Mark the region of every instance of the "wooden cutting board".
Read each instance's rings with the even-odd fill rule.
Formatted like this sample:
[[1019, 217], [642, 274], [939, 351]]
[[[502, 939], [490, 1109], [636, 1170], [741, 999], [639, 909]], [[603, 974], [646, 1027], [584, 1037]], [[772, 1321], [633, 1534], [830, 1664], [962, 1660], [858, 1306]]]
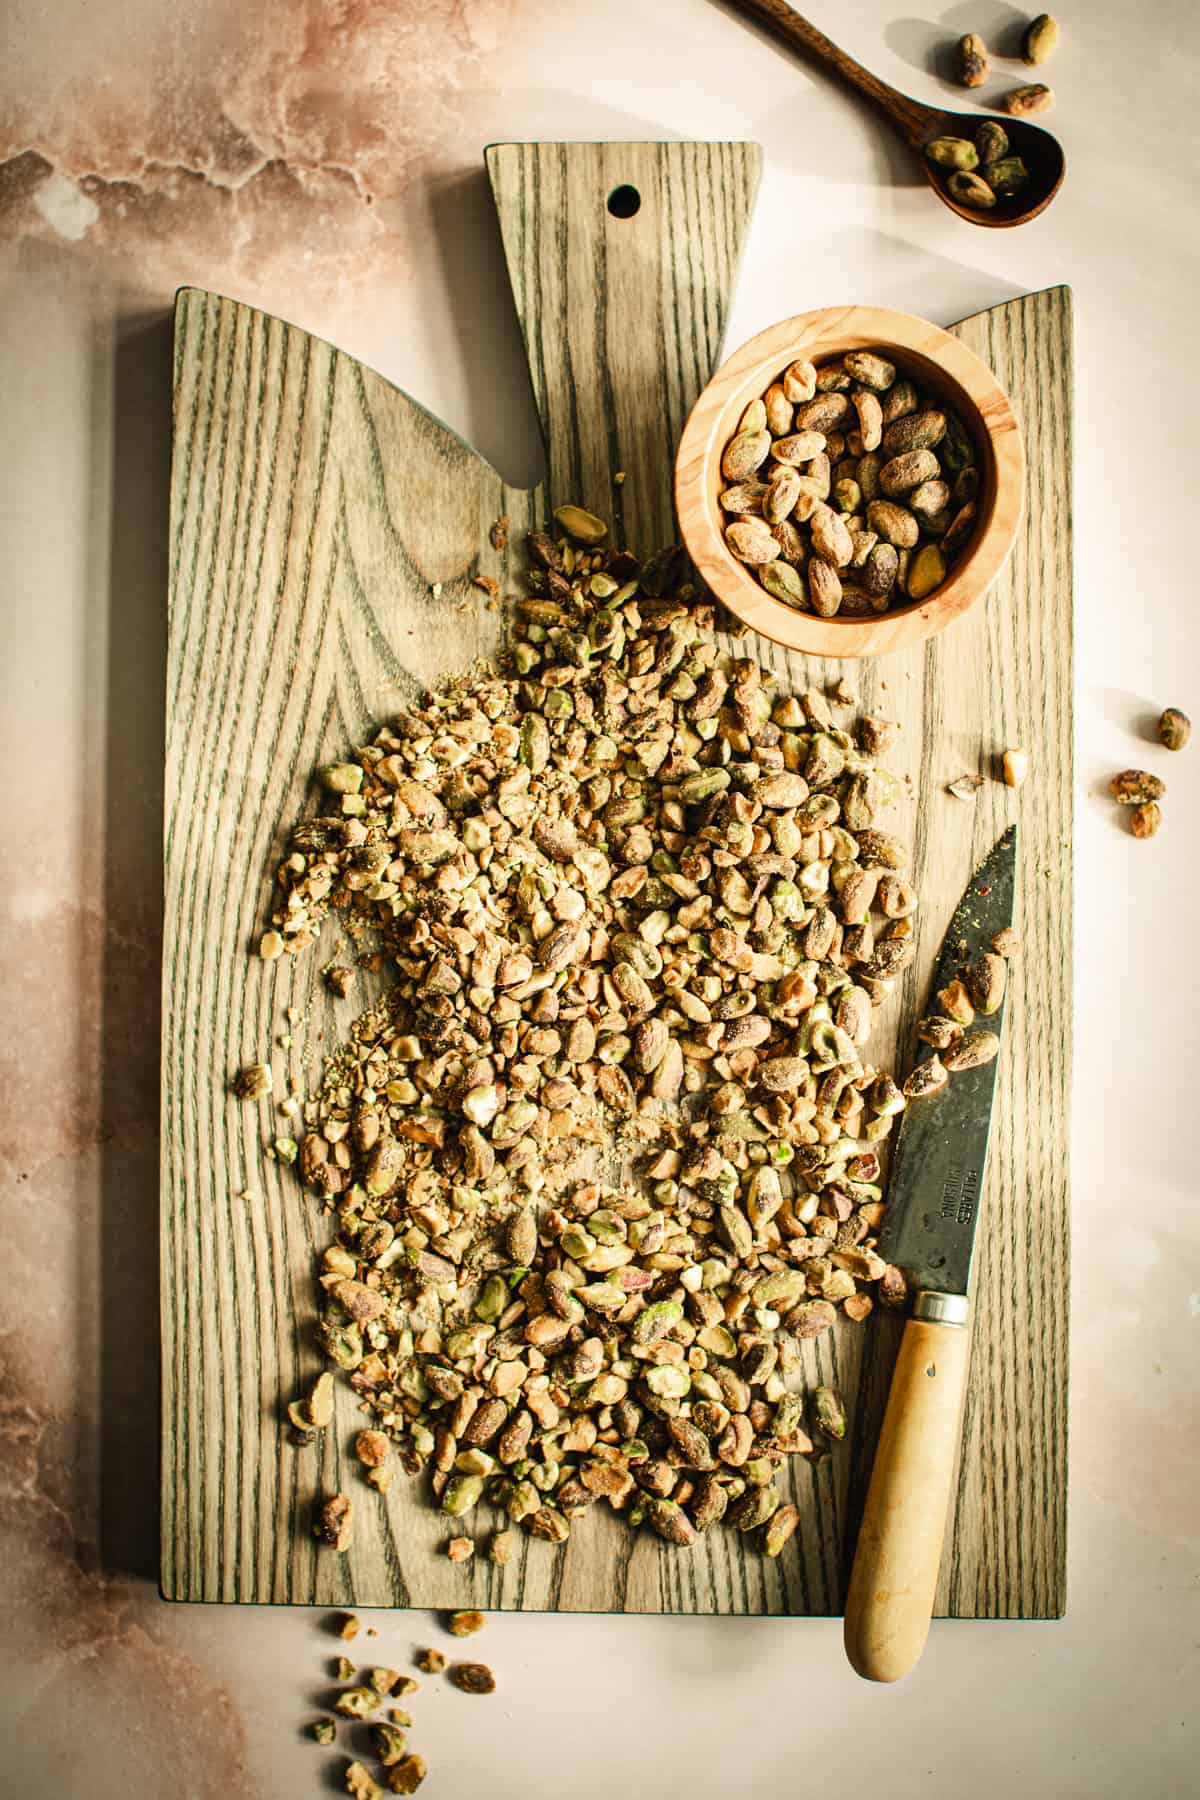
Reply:
[[[803, 1523], [778, 1562], [722, 1529], [681, 1553], [595, 1509], [561, 1549], [526, 1537], [509, 1567], [449, 1564], [439, 1515], [403, 1478], [385, 1498], [363, 1486], [348, 1447], [361, 1418], [343, 1381], [335, 1425], [314, 1449], [287, 1444], [280, 1407], [315, 1377], [313, 1265], [328, 1228], [290, 1172], [263, 1154], [282, 1121], [229, 1095], [237, 1067], [269, 1056], [281, 1078], [314, 1075], [352, 1016], [320, 983], [321, 952], [265, 965], [251, 954], [272, 905], [272, 875], [317, 763], [340, 756], [443, 671], [495, 650], [505, 634], [505, 610], [488, 611], [470, 577], [487, 572], [514, 592], [524, 532], [567, 498], [615, 520], [616, 539], [647, 551], [671, 539], [670, 479], [675, 439], [716, 360], [757, 185], [761, 152], [750, 144], [496, 145], [486, 156], [549, 455], [546, 489], [513, 490], [453, 433], [378, 376], [297, 328], [204, 292], [184, 291], [177, 302], [169, 660], [162, 1112], [162, 1591], [185, 1600], [739, 1613], [837, 1614], [900, 1322], [877, 1313], [806, 1346], [808, 1375], [839, 1386], [851, 1406], [852, 1440], [818, 1463], [793, 1458], [787, 1479]], [[1030, 493], [1015, 556], [985, 605], [918, 649], [857, 666], [807, 661], [754, 638], [740, 644], [801, 688], [849, 675], [867, 705], [905, 724], [895, 767], [912, 778], [900, 831], [915, 841], [922, 956], [879, 1019], [872, 1052], [882, 1063], [914, 1016], [946, 920], [976, 860], [1012, 817], [1020, 821], [1022, 962], [1017, 966], [981, 1234], [972, 1371], [938, 1610], [963, 1617], [1054, 1617], [1063, 1611], [1065, 1561], [1068, 1097], [1071, 1018], [1071, 312], [1061, 287], [983, 312], [956, 328], [1009, 389], [1027, 436]], [[348, 1556], [317, 1550], [309, 1529], [313, 1496], [345, 1486], [358, 1497], [358, 1529]], [[948, 796], [945, 784], [963, 771], [991, 770], [1006, 745], [1028, 750], [1034, 772], [1019, 795], [990, 782], [971, 803]], [[510, 551], [492, 550], [487, 531], [501, 513], [510, 517]], [[617, 217], [607, 203], [616, 188], [636, 189], [637, 212]]]

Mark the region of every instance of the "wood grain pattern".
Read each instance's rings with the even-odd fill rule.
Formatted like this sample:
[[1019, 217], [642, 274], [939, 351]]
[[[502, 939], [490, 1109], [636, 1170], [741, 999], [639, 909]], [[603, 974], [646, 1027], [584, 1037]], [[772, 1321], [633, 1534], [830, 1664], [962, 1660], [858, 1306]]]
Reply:
[[[675, 496], [680, 529], [691, 559], [714, 593], [746, 624], [788, 648], [835, 658], [865, 657], [900, 650], [942, 630], [983, 597], [1009, 554], [1018, 529], [1025, 488], [1024, 450], [1010, 401], [990, 369], [958, 339], [925, 320], [892, 309], [846, 306], [817, 309], [781, 322], [756, 335], [725, 362], [703, 392], [686, 425], [675, 463]], [[941, 585], [925, 601], [894, 605], [886, 613], [862, 619], [839, 615], [826, 620], [777, 601], [727, 547], [719, 495], [727, 485], [720, 463], [747, 405], [760, 398], [791, 362], [802, 359], [820, 366], [852, 350], [880, 350], [906, 375], [958, 417], [977, 445], [980, 481], [975, 529]]]
[[[288, 1032], [292, 1047], [271, 1051], [277, 1074], [311, 1075], [355, 1008], [330, 998], [319, 979], [323, 953], [267, 965], [248, 957], [270, 905], [270, 872], [307, 797], [307, 775], [435, 676], [497, 646], [503, 614], [488, 612], [469, 578], [482, 569], [510, 588], [508, 559], [487, 544], [492, 519], [509, 514], [515, 567], [524, 529], [566, 496], [605, 512], [619, 498], [630, 542], [664, 538], [674, 434], [713, 367], [758, 163], [753, 146], [499, 146], [489, 156], [537, 391], [549, 418], [550, 492], [518, 493], [408, 397], [307, 334], [228, 301], [189, 291], [178, 303], [169, 686], [163, 1071], [163, 1593], [181, 1599], [616, 1610], [830, 1613], [840, 1609], [860, 1479], [869, 1462], [899, 1322], [839, 1330], [812, 1353], [811, 1375], [839, 1383], [855, 1407], [857, 1446], [791, 1474], [804, 1525], [779, 1563], [767, 1563], [724, 1532], [688, 1557], [596, 1517], [561, 1551], [527, 1538], [509, 1568], [455, 1567], [435, 1553], [445, 1534], [427, 1500], [404, 1482], [381, 1498], [357, 1481], [348, 1444], [360, 1417], [345, 1382], [320, 1450], [293, 1450], [280, 1427], [280, 1405], [318, 1372], [311, 1268], [326, 1227], [289, 1172], [262, 1154], [278, 1125], [270, 1112], [231, 1099], [227, 1078]], [[1069, 942], [1069, 520], [1064, 510], [1029, 529], [992, 600], [926, 649], [875, 662], [862, 690], [906, 722], [910, 770], [931, 797], [918, 863], [929, 955], [978, 847], [1020, 806], [1026, 856], [1028, 1011], [1002, 1085], [981, 1261], [975, 1369], [943, 1604], [968, 1615], [1044, 1614], [1060, 1609], [1062, 1561], [1066, 1108]], [[1067, 454], [1069, 307], [1062, 292], [1015, 304], [963, 328], [994, 366], [1025, 409], [1040, 493], [1069, 492], [1043, 465]], [[1042, 773], [1019, 798], [989, 788], [973, 810], [937, 794], [938, 784], [1006, 741], [1022, 741]], [[343, 1482], [358, 1500], [358, 1529], [348, 1557], [318, 1553], [309, 1532], [312, 1497]], [[654, 236], [597, 209], [616, 181], [637, 181]], [[765, 661], [807, 680], [839, 673], [751, 639]], [[917, 1004], [908, 988], [880, 1024], [888, 1031]], [[604, 253], [574, 241], [600, 224]], [[576, 423], [557, 423], [573, 385]]]

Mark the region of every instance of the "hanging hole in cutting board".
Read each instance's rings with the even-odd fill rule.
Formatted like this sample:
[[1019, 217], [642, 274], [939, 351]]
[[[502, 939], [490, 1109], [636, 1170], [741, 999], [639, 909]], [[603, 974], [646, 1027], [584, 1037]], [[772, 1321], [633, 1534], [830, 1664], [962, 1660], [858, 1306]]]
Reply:
[[608, 195], [607, 208], [610, 214], [616, 218], [625, 219], [635, 216], [641, 205], [641, 197], [637, 188], [629, 184], [621, 184]]

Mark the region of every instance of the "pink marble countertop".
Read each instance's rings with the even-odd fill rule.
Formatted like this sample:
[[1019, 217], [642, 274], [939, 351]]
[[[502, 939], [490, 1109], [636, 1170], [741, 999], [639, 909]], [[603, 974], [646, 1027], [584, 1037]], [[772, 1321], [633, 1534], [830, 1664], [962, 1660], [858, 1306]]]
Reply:
[[[1069, 1800], [1182, 1794], [1195, 1780], [1198, 1627], [1197, 1347], [1200, 1331], [1195, 989], [1200, 748], [1174, 760], [1144, 742], [1144, 718], [1169, 703], [1200, 713], [1189, 508], [1200, 483], [1195, 296], [1200, 286], [1200, 204], [1181, 120], [1200, 87], [1200, 20], [1184, 0], [1068, 8], [1053, 79], [1071, 174], [1054, 209], [1021, 233], [979, 233], [935, 206], [867, 116], [710, 0], [299, 0], [269, 8], [257, 0], [10, 0], [0, 27], [0, 385], [10, 453], [0, 512], [2, 737], [11, 867], [0, 898], [6, 950], [0, 970], [0, 1193], [8, 1281], [0, 1322], [0, 1792], [104, 1800], [146, 1791], [257, 1800], [330, 1791], [337, 1763], [301, 1737], [340, 1645], [305, 1611], [169, 1607], [156, 1593], [158, 943], [170, 298], [193, 282], [280, 312], [374, 365], [448, 420], [516, 481], [537, 475], [541, 450], [480, 160], [494, 138], [741, 136], [763, 143], [767, 168], [727, 339], [732, 345], [786, 312], [841, 299], [900, 306], [946, 321], [1043, 284], [1071, 282], [1077, 303], [1077, 1013], [1069, 1610], [1062, 1624], [938, 1624], [918, 1673], [895, 1690], [864, 1687], [845, 1668], [835, 1622], [495, 1617], [482, 1643], [503, 1684], [485, 1714], [431, 1683], [420, 1718], [431, 1796], [569, 1791], [583, 1800], [671, 1788], [700, 1800], [779, 1788], [896, 1795], [1008, 1794]], [[868, 3], [815, 18], [886, 79], [932, 102], [949, 94], [932, 69], [939, 45], [966, 28], [1011, 37], [1016, 10], [984, 0], [921, 21]], [[1163, 833], [1135, 845], [1099, 797], [1111, 770], [1144, 761], [1171, 780]], [[421, 1614], [365, 1615], [378, 1661], [445, 1638]], [[984, 95], [1022, 78], [1010, 63]]]

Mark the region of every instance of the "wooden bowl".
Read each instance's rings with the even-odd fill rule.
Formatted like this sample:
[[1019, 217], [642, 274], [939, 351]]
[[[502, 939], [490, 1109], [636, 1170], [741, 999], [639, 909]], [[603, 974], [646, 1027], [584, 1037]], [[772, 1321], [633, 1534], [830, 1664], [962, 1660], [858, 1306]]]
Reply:
[[[695, 566], [714, 594], [752, 629], [794, 650], [835, 658], [857, 658], [891, 652], [942, 630], [984, 594], [1010, 554], [1022, 512], [1025, 462], [1021, 435], [1008, 398], [987, 366], [954, 336], [925, 320], [887, 308], [843, 307], [818, 309], [789, 318], [756, 335], [729, 358], [704, 389], [685, 426], [675, 465], [675, 498], [683, 540]], [[767, 389], [793, 360], [804, 357], [818, 365], [858, 348], [877, 349], [911, 379], [955, 411], [976, 445], [980, 478], [974, 531], [940, 586], [921, 601], [902, 604], [868, 618], [823, 618], [793, 608], [771, 596], [725, 545], [719, 493], [726, 484], [719, 469], [723, 452], [746, 406]]]

